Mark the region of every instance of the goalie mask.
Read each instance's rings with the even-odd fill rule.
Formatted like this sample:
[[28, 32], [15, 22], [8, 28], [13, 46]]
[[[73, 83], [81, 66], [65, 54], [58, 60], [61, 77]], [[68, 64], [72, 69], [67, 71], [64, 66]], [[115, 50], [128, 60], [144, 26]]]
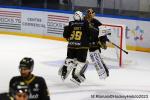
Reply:
[[90, 19], [94, 18], [95, 14], [95, 11], [91, 8], [86, 11], [86, 16], [84, 17], [88, 20], [92, 20]]
[[75, 12], [73, 17], [75, 21], [82, 21], [83, 19], [83, 13], [79, 11], [77, 11]]

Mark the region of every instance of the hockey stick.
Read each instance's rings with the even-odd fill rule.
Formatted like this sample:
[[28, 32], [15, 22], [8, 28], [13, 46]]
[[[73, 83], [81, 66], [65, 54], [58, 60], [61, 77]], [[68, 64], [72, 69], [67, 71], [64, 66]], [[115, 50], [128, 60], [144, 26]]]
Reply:
[[109, 40], [107, 40], [107, 41], [115, 46], [121, 50], [125, 53], [128, 54], [128, 52], [121, 48], [117, 45]]
[[[119, 46], [112, 42], [108, 39], [106, 40], [109, 42], [124, 52], [124, 53], [128, 54], [128, 52], [121, 48]], [[111, 33], [107, 33], [106, 35], [105, 33], [105, 37], [107, 35], [111, 35]]]

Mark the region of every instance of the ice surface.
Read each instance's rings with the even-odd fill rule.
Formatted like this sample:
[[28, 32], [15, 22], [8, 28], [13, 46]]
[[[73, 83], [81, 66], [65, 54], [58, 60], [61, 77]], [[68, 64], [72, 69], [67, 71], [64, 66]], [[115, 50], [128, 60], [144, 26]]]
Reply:
[[[103, 52], [107, 55], [107, 59], [104, 60], [109, 68], [110, 72], [110, 76], [105, 80], [100, 80], [94, 67], [92, 63], [90, 63], [88, 69], [86, 73], [86, 81], [79, 86], [76, 85], [70, 81], [71, 75], [63, 82], [58, 75], [58, 70], [61, 66], [66, 56], [66, 51], [67, 43], [58, 41], [41, 39], [35, 38], [6, 35], [0, 35], [0, 88], [0, 92], [7, 92], [8, 90], [9, 81], [13, 75], [19, 75], [18, 65], [20, 60], [25, 56], [32, 57], [35, 61], [35, 65], [33, 73], [36, 75], [43, 76], [46, 80], [51, 96], [51, 100], [150, 100], [150, 53], [130, 51], [126, 58], [129, 62], [121, 68], [110, 65], [109, 59], [113, 60], [110, 55], [111, 48]], [[88, 56], [88, 60], [90, 60], [89, 58]]]

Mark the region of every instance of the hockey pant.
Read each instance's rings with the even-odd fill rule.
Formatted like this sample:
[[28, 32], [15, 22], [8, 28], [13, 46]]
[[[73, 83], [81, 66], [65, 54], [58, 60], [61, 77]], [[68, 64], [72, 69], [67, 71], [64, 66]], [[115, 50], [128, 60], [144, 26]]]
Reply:
[[61, 76], [62, 80], [64, 80], [68, 77], [70, 73], [73, 69], [75, 66], [75, 62], [74, 64], [75, 60], [73, 59], [69, 59], [68, 57], [65, 61], [64, 65], [59, 69], [58, 74], [59, 75]]
[[108, 77], [109, 75], [109, 71], [104, 62], [103, 63], [103, 59], [101, 57], [99, 50], [96, 50], [92, 52], [89, 52], [91, 60], [93, 61], [91, 62], [94, 62], [95, 67], [100, 79], [104, 79]]

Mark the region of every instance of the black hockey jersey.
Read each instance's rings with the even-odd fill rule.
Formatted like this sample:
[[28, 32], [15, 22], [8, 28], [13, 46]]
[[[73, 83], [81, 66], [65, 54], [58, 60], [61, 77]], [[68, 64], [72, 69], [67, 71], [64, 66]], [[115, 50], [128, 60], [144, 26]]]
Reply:
[[32, 76], [33, 77], [28, 80], [23, 79], [23, 77], [19, 76], [14, 77], [10, 80], [9, 87], [9, 92], [11, 93], [13, 90], [14, 89], [13, 86], [15, 83], [15, 82], [19, 81], [23, 81], [23, 82], [27, 83], [27, 84], [29, 87], [30, 92], [29, 96], [29, 100], [50, 100], [48, 89], [45, 81], [44, 78], [37, 76], [32, 75]]
[[14, 100], [14, 98], [9, 96], [9, 93], [0, 93], [0, 100]]
[[[98, 35], [99, 35], [99, 26], [101, 26], [103, 24], [98, 20], [94, 18], [89, 23], [95, 28], [95, 30], [91, 29], [90, 32], [91, 33], [91, 42], [97, 42], [98, 41]], [[95, 30], [97, 30], [95, 31]]]
[[68, 43], [69, 41], [68, 45], [68, 48], [88, 48], [89, 44], [89, 39], [90, 35], [88, 29], [89, 31], [89, 23], [87, 21], [83, 20], [84, 21], [70, 21], [69, 24], [68, 29], [70, 30], [68, 32], [70, 33], [68, 34], [69, 36]]
[[94, 18], [89, 22], [94, 26], [94, 27], [98, 29], [98, 27], [102, 25], [102, 23], [98, 20]]

